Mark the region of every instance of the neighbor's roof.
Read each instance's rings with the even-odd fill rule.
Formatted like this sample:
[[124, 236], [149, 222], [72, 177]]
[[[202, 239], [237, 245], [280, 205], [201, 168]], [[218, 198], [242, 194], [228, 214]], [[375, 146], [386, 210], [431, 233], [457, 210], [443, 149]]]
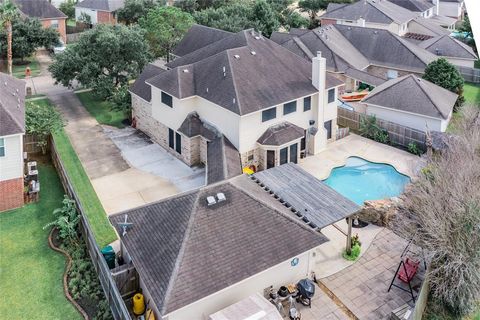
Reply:
[[383, 66], [423, 73], [426, 65], [438, 58], [436, 56], [412, 43], [386, 30], [361, 27], [354, 27], [343, 25], [335, 25], [334, 27], [359, 51], [369, 60], [370, 64], [374, 65]]
[[22, 13], [29, 17], [33, 18], [44, 19], [62, 19], [68, 17], [64, 13], [52, 5], [49, 1], [45, 0], [13, 0], [14, 3]]
[[179, 43], [175, 48], [172, 53], [180, 57], [195, 51], [217, 41], [233, 35], [233, 33], [218, 29], [196, 24], [194, 24], [188, 31]]
[[388, 1], [382, 0], [361, 0], [345, 6], [329, 5], [325, 14], [319, 18], [350, 20], [356, 21], [361, 18], [370, 23], [389, 24], [393, 22], [400, 24], [405, 23], [413, 19], [417, 14]]
[[25, 133], [25, 81], [17, 79], [4, 73], [0, 73], [0, 136], [5, 136], [14, 134]]
[[458, 96], [452, 92], [414, 75], [410, 74], [399, 78], [393, 79], [377, 87], [366, 97], [361, 101], [365, 103], [384, 107], [423, 115], [436, 118], [447, 119], [452, 110]]
[[432, 23], [437, 24], [440, 26], [447, 26], [449, 27], [454, 25], [457, 21], [457, 19], [444, 16], [441, 16], [435, 15], [429, 18], [429, 21], [430, 19]]
[[136, 95], [149, 102], [151, 101], [151, 86], [146, 83], [145, 81], [160, 74], [166, 70], [152, 63], [151, 63], [146, 66], [142, 72], [132, 85], [129, 87], [130, 92]]
[[373, 75], [367, 72], [352, 68], [349, 68], [345, 70], [345, 75], [346, 75], [351, 78], [362, 82], [373, 86], [377, 86], [387, 81], [387, 79], [385, 78], [381, 78], [375, 75]]
[[[149, 80], [148, 83], [180, 99], [195, 96], [199, 96], [239, 115], [243, 115], [319, 92], [311, 83], [311, 63], [299, 57], [288, 50], [250, 30], [245, 30], [181, 57], [166, 65], [172, 69]], [[328, 74], [326, 80], [326, 88], [338, 86], [343, 83]]]
[[436, 36], [441, 35], [448, 35], [452, 32], [447, 29], [441, 26], [437, 21], [432, 18], [428, 18], [428, 19], [421, 17], [416, 17], [412, 23], [417, 23], [423, 27], [427, 29]]
[[[267, 197], [265, 203], [235, 184], [237, 179], [261, 192], [261, 188], [244, 175], [231, 180], [185, 193], [108, 217], [118, 232], [133, 263], [159, 312], [163, 316], [219, 291], [318, 246], [328, 240], [323, 235], [288, 216], [286, 208], [278, 205], [271, 195]], [[227, 200], [208, 207], [206, 200], [207, 196], [212, 196], [223, 192]], [[124, 215], [128, 213], [128, 221], [133, 223], [124, 237], [118, 224], [124, 221]]]
[[242, 174], [242, 170], [240, 154], [233, 144], [223, 135], [221, 135], [207, 143], [207, 170], [206, 183], [211, 184], [219, 182]]
[[435, 6], [431, 1], [423, 0], [388, 0], [388, 1], [393, 3], [406, 9], [415, 12], [424, 12], [431, 8], [435, 7]]
[[436, 55], [441, 56], [473, 60], [477, 60], [479, 58], [477, 56], [470, 46], [467, 45], [447, 35], [444, 35], [429, 39], [420, 43], [419, 46]]
[[299, 166], [292, 163], [288, 163], [283, 165], [259, 172], [254, 174], [254, 177], [267, 187], [283, 201], [287, 203], [292, 207], [292, 211], [297, 211], [303, 218], [305, 223], [309, 223], [313, 227], [323, 228], [352, 215], [360, 210], [359, 206], [331, 188], [324, 183], [305, 171]]
[[268, 128], [260, 137], [257, 141], [259, 144], [263, 145], [280, 146], [292, 141], [299, 139], [305, 136], [304, 129], [293, 124], [287, 121], [284, 121]]
[[98, 10], [102, 11], [113, 12], [119, 9], [124, 7], [124, 0], [83, 0], [75, 5], [75, 7], [78, 7]]

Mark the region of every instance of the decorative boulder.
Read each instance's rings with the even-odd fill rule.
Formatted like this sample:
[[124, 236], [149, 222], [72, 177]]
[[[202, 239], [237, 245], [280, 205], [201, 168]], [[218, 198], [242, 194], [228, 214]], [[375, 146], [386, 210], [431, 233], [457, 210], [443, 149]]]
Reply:
[[399, 200], [398, 198], [390, 198], [392, 199], [381, 200], [365, 201], [364, 205], [361, 211], [359, 212], [358, 217], [360, 220], [375, 224], [384, 227], [390, 223], [394, 217], [397, 211]]

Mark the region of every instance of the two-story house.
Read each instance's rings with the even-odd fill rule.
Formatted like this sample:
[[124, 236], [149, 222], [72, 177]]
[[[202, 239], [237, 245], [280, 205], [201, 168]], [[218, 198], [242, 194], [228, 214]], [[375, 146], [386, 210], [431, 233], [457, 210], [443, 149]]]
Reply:
[[439, 15], [454, 18], [458, 20], [462, 20], [465, 13], [465, 1], [463, 0], [433, 0], [431, 1], [439, 7]]
[[115, 24], [117, 21], [116, 15], [116, 11], [124, 7], [124, 0], [84, 0], [78, 2], [75, 6], [75, 17], [76, 21], [84, 22], [85, 17], [89, 17], [91, 25], [102, 24]]
[[232, 147], [240, 154], [241, 166], [261, 170], [289, 162], [296, 163], [301, 156], [317, 153], [336, 137], [337, 88], [343, 83], [326, 73], [326, 60], [319, 53], [309, 62], [252, 30], [246, 30], [231, 35], [178, 58], [167, 64], [169, 71], [150, 65], [131, 88], [133, 115], [136, 127], [143, 131], [165, 148], [189, 165], [208, 162], [209, 144], [221, 137], [225, 141], [224, 148], [231, 151]]
[[25, 130], [25, 111], [24, 107], [25, 101], [25, 82], [17, 79], [6, 74], [0, 73], [0, 173], [0, 212], [22, 206], [24, 202], [23, 197], [24, 184], [23, 177], [23, 137]]

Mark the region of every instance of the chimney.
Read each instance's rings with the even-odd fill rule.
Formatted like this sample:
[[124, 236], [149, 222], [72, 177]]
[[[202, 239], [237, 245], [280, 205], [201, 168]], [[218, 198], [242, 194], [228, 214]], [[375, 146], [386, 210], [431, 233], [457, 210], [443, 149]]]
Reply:
[[307, 141], [313, 138], [313, 143], [308, 142], [310, 146], [307, 149], [308, 154], [314, 154], [318, 152], [325, 147], [326, 143], [326, 135], [323, 134], [324, 130], [324, 114], [326, 103], [326, 59], [322, 56], [320, 51], [317, 51], [317, 56], [312, 59], [312, 84], [318, 91], [318, 96], [317, 107], [314, 112], [315, 118], [314, 117], [315, 122], [314, 126], [317, 128], [316, 133], [311, 137], [307, 137]]
[[363, 27], [365, 27], [365, 23], [366, 23], [365, 19], [362, 17], [360, 18], [359, 18], [357, 22], [358, 26]]
[[322, 57], [321, 52], [317, 50], [317, 56], [313, 58], [312, 59], [312, 85], [317, 89], [320, 91], [324, 91], [325, 89], [326, 73], [326, 59]]

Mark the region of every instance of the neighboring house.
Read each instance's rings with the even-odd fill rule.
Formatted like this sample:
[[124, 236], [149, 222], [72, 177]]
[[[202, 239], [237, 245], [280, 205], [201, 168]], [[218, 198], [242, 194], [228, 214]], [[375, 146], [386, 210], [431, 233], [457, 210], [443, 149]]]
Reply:
[[418, 15], [424, 18], [430, 18], [437, 14], [437, 6], [430, 1], [426, 0], [388, 0], [388, 1], [406, 9], [413, 12], [418, 13]]
[[[445, 17], [434, 16], [434, 17], [427, 19], [422, 17], [418, 17], [412, 20], [409, 24], [409, 32], [403, 36], [408, 39], [415, 39], [421, 41], [434, 37], [444, 35], [450, 35], [452, 31], [455, 21], [448, 22], [447, 20], [453, 20]], [[445, 22], [445, 26], [441, 26], [443, 22]]]
[[325, 13], [320, 18], [322, 27], [328, 24], [337, 24], [382, 29], [388, 30], [393, 33], [402, 36], [408, 32], [408, 23], [420, 14], [413, 12], [386, 0], [361, 0], [350, 4], [337, 4], [333, 3], [329, 4]]
[[465, 12], [465, 5], [464, 0], [431, 0], [434, 4], [438, 5], [439, 9], [438, 10], [438, 15], [443, 16], [454, 18], [458, 20], [459, 20], [463, 19]]
[[17, 79], [6, 74], [0, 73], [0, 173], [0, 211], [8, 210], [22, 206], [24, 202], [23, 195], [24, 187], [23, 172], [24, 168], [23, 157], [23, 136], [25, 132], [25, 82]]
[[[350, 226], [347, 234], [351, 234], [351, 216], [360, 210], [358, 206], [303, 170], [299, 166], [289, 163], [254, 175], [256, 182], [245, 174], [231, 179], [111, 216], [110, 220], [120, 236], [122, 257], [126, 264], [133, 264], [139, 277], [139, 285], [149, 308], [153, 310], [156, 319], [171, 320], [202, 320], [215, 313], [254, 294], [264, 295], [266, 289], [296, 282], [304, 278], [311, 278], [320, 246], [329, 240], [320, 232], [322, 228], [347, 218]], [[125, 215], [131, 225], [124, 234], [121, 225], [125, 220]], [[277, 199], [265, 190], [264, 185], [281, 198]]]
[[30, 18], [35, 18], [39, 20], [44, 28], [52, 28], [57, 30], [63, 43], [66, 43], [66, 22], [67, 16], [62, 12], [51, 4], [48, 0], [14, 0], [15, 4], [22, 14]]
[[85, 0], [78, 2], [75, 6], [75, 17], [76, 21], [82, 21], [82, 15], [90, 16], [90, 23], [94, 25], [97, 24], [114, 24], [117, 22], [116, 17], [116, 11], [124, 7], [124, 0]]
[[471, 47], [449, 36], [445, 35], [429, 39], [418, 44], [422, 48], [440, 57], [444, 57], [451, 63], [455, 65], [465, 67], [474, 68], [474, 64], [478, 57], [475, 53]]
[[[300, 157], [317, 153], [323, 149], [329, 141], [335, 140], [337, 111], [336, 99], [338, 88], [343, 83], [326, 73], [326, 59], [318, 55], [312, 58], [313, 64], [251, 30], [245, 30], [237, 33], [182, 56], [167, 64], [170, 70], [164, 71], [150, 66], [131, 88], [133, 116], [136, 126], [150, 136], [158, 143], [189, 165], [204, 163], [210, 168], [210, 158], [222, 163], [222, 179], [242, 172], [239, 167], [251, 167], [255, 170], [261, 170], [289, 162], [297, 162]], [[206, 179], [210, 183], [219, 179], [212, 171], [212, 179]], [[220, 157], [210, 157], [209, 153], [217, 153]], [[150, 78], [151, 72], [159, 74]]]
[[284, 47], [306, 59], [311, 59], [313, 52], [320, 51], [327, 60], [327, 70], [344, 82], [346, 91], [354, 90], [359, 81], [375, 86], [383, 83], [387, 80], [410, 73], [423, 74], [425, 68], [428, 64], [436, 59], [435, 55], [398, 36], [387, 30], [341, 25], [328, 25], [304, 33], [298, 36], [283, 33], [280, 37], [277, 33], [272, 34], [272, 39], [280, 43]]
[[367, 106], [366, 113], [370, 115], [374, 115], [381, 119], [386, 120], [419, 130], [424, 131], [429, 130], [443, 132], [445, 131], [451, 118], [454, 106], [458, 96], [452, 92], [414, 75], [406, 75], [406, 76], [391, 80], [377, 87], [365, 98], [361, 101]]

